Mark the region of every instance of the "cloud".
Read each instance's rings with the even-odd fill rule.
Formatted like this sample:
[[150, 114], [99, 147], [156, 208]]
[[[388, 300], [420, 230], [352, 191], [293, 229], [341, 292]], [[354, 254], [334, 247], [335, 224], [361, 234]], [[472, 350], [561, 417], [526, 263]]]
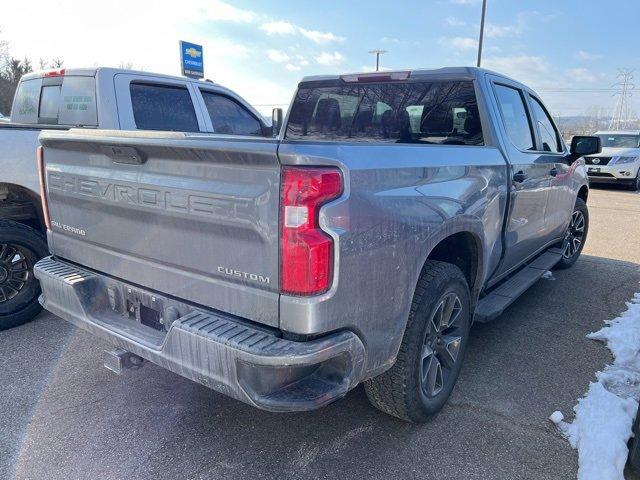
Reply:
[[259, 28], [269, 36], [280, 35], [300, 35], [312, 41], [317, 44], [323, 44], [331, 42], [341, 42], [346, 39], [329, 32], [324, 32], [316, 30], [312, 30], [306, 29], [285, 21], [272, 21], [261, 24]]
[[269, 35], [291, 35], [297, 33], [297, 27], [289, 22], [283, 21], [274, 21], [261, 24], [259, 28]]
[[438, 40], [439, 44], [443, 46], [455, 49], [455, 50], [464, 51], [476, 50], [478, 46], [478, 42], [475, 38], [467, 37], [443, 37]]
[[481, 0], [451, 0], [449, 1], [453, 4], [464, 5], [473, 5], [481, 2], [479, 1]]
[[330, 32], [323, 32], [312, 30], [308, 30], [299, 27], [300, 33], [304, 36], [318, 44], [322, 44], [330, 42], [342, 42], [346, 39], [343, 37], [337, 36]]
[[[304, 67], [309, 65], [309, 61], [302, 55], [293, 53], [289, 54], [281, 50], [273, 49], [267, 50], [267, 55], [270, 60], [276, 63], [285, 63], [285, 69], [289, 71], [300, 71]], [[295, 48], [291, 49], [295, 52]]]
[[337, 65], [344, 61], [344, 56], [336, 51], [332, 53], [330, 52], [323, 52], [315, 58], [316, 62], [321, 65]]
[[289, 55], [284, 52], [280, 50], [273, 49], [269, 49], [267, 53], [268, 54], [268, 58], [274, 62], [279, 63], [283, 63], [288, 62], [290, 58]]
[[593, 53], [582, 50], [579, 50], [576, 55], [578, 59], [590, 61], [588, 60], [595, 60], [600, 59], [604, 56], [601, 54]]
[[254, 12], [250, 10], [238, 8], [220, 0], [208, 0], [206, 1], [201, 1], [199, 6], [204, 15], [207, 20], [232, 22], [237, 23], [249, 23], [253, 22], [257, 19], [258, 15]]
[[385, 36], [381, 38], [380, 37], [380, 42], [387, 43], [399, 43], [401, 42], [400, 39], [393, 37], [389, 37]]
[[445, 21], [448, 26], [455, 27], [465, 26], [466, 22], [465, 21], [452, 16], [448, 16], [445, 20]]
[[597, 74], [592, 71], [585, 68], [574, 68], [568, 70], [569, 76], [574, 80], [580, 82], [585, 82], [590, 83], [595, 82], [599, 79]]
[[485, 35], [489, 38], [496, 38], [509, 36], [514, 35], [519, 35], [522, 31], [519, 25], [505, 25], [487, 24], [485, 27]]
[[553, 70], [547, 59], [541, 56], [522, 55], [502, 56], [489, 56], [483, 59], [482, 66], [514, 78], [531, 87], [558, 87], [557, 77], [548, 74]]

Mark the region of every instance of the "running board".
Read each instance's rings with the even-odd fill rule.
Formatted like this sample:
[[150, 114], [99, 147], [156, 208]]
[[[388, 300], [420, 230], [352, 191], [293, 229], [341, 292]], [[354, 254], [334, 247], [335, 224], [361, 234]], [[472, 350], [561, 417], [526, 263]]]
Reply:
[[474, 321], [484, 323], [491, 321], [503, 313], [503, 311], [530, 287], [548, 270], [552, 268], [562, 257], [561, 249], [553, 248], [545, 252], [519, 271], [505, 282], [501, 284], [484, 297], [478, 301], [475, 312]]

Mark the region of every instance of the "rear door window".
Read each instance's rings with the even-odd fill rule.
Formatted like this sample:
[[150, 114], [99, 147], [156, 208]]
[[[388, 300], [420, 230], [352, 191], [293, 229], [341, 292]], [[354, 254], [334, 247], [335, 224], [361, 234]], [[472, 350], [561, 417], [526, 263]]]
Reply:
[[363, 84], [352, 84], [336, 81], [336, 85], [301, 86], [296, 94], [286, 131], [286, 138], [301, 140], [379, 141], [393, 143], [414, 143], [460, 145], [484, 145], [483, 135], [474, 87], [471, 81], [396, 82]]
[[259, 136], [263, 135], [262, 126], [260, 122], [245, 108], [233, 99], [217, 93], [209, 91], [201, 90], [202, 95], [211, 121], [214, 133], [225, 134]]
[[199, 132], [199, 127], [195, 110], [189, 91], [186, 87], [141, 83], [131, 83], [130, 90], [133, 111], [136, 127], [143, 130], [156, 130], [190, 132]]
[[495, 87], [496, 98], [498, 102], [507, 134], [511, 142], [520, 150], [535, 150], [531, 126], [524, 101], [524, 98], [521, 91], [517, 89], [503, 85], [496, 84]]

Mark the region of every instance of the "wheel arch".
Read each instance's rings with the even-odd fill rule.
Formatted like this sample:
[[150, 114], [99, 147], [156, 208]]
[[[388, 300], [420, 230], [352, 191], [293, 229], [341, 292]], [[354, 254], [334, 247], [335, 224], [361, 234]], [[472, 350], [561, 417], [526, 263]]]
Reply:
[[582, 185], [578, 191], [577, 196], [577, 197], [582, 199], [586, 204], [588, 196], [589, 192], [589, 189], [587, 185]]
[[428, 252], [422, 263], [419, 275], [421, 275], [427, 261], [434, 260], [456, 265], [462, 272], [467, 280], [471, 294], [472, 308], [475, 304], [482, 288], [482, 282], [484, 271], [484, 249], [481, 235], [477, 230], [461, 226], [455, 229], [444, 232], [432, 242], [433, 247]]
[[36, 229], [42, 233], [46, 231], [40, 195], [37, 194], [30, 189], [20, 185], [6, 182], [0, 182], [0, 220], [11, 220], [28, 225]]

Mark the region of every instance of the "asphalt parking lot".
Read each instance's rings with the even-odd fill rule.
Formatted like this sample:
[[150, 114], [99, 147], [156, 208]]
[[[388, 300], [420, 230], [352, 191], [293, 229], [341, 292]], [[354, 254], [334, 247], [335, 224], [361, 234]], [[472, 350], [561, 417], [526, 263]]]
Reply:
[[361, 387], [323, 410], [293, 414], [274, 414], [260, 411], [220, 395], [150, 364], [119, 377], [102, 368], [101, 355], [107, 345], [45, 312], [33, 323], [0, 334], [0, 478], [37, 479], [122, 479], [279, 478], [566, 479], [576, 477], [577, 455], [547, 419], [555, 409], [568, 413], [609, 358], [607, 348], [584, 337], [601, 327], [603, 320], [617, 316], [640, 286], [640, 194], [622, 190], [592, 189], [589, 200], [591, 226], [584, 254], [572, 269], [554, 273], [555, 280], [542, 279], [494, 323], [474, 326], [465, 366], [450, 402], [429, 424], [418, 426], [402, 423], [370, 407]]

